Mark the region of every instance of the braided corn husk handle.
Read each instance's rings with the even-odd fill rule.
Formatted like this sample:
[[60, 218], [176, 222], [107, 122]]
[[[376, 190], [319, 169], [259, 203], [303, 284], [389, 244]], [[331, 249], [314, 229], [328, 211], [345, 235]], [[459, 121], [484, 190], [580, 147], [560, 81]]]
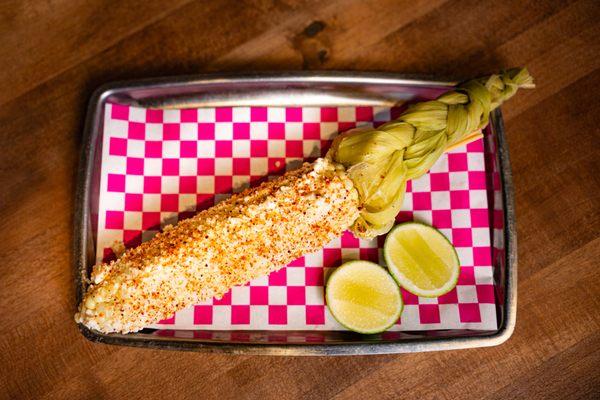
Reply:
[[447, 92], [434, 100], [413, 104], [397, 119], [376, 128], [358, 128], [340, 134], [334, 141], [327, 157], [345, 166], [359, 193], [362, 212], [351, 228], [356, 237], [371, 238], [389, 231], [401, 207], [407, 180], [417, 178], [425, 174], [444, 152], [476, 138], [488, 123], [490, 112], [515, 94], [518, 88], [534, 88], [533, 80], [526, 68], [515, 68], [493, 75], [468, 81]]

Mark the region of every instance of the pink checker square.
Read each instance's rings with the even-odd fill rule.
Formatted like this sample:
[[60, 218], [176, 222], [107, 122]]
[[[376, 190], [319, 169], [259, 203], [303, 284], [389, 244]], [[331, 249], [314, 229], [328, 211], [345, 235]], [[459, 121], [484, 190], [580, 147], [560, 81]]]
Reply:
[[503, 228], [504, 224], [504, 214], [502, 210], [493, 210], [493, 227], [499, 229]]
[[356, 127], [356, 123], [354, 122], [341, 122], [338, 124], [338, 128], [339, 132], [343, 132], [347, 130], [352, 129]]
[[406, 191], [407, 193], [412, 192], [412, 180], [410, 180], [406, 182]]
[[490, 284], [486, 285], [476, 285], [477, 297], [479, 303], [495, 304], [495, 297], [494, 286]]
[[447, 153], [448, 161], [448, 167], [450, 172], [467, 171], [468, 167], [467, 154], [465, 153]]
[[483, 171], [469, 171], [468, 174], [469, 185], [469, 189], [476, 190], [484, 190], [487, 188], [486, 181], [486, 173]]
[[340, 248], [324, 248], [323, 251], [323, 265], [326, 267], [333, 267], [337, 266], [341, 263], [342, 257], [342, 252]]
[[103, 251], [103, 257], [102, 261], [105, 263], [107, 263], [114, 260], [117, 258], [114, 252], [111, 248], [104, 248]]
[[359, 250], [360, 258], [361, 260], [365, 260], [377, 263], [379, 262], [379, 249], [377, 248], [362, 248]]
[[313, 325], [325, 325], [325, 307], [317, 305], [306, 305], [306, 324]]
[[250, 286], [250, 304], [255, 305], [268, 305], [268, 286]]
[[191, 193], [196, 193], [197, 189], [197, 180], [195, 176], [183, 176], [179, 177], [179, 189], [180, 193], [188, 194]]
[[129, 116], [129, 107], [125, 105], [113, 104], [110, 106], [112, 107], [111, 112], [111, 117], [112, 119], [121, 120], [128, 120]]
[[452, 230], [452, 242], [455, 247], [469, 247], [473, 245], [472, 237], [472, 233], [471, 229], [467, 228], [457, 228]]
[[162, 162], [162, 174], [165, 176], [175, 176], [179, 175], [179, 159], [163, 159]]
[[198, 153], [198, 145], [196, 141], [181, 141], [180, 144], [180, 156], [183, 158], [196, 158]]
[[231, 305], [231, 323], [234, 325], [245, 325], [250, 324], [250, 305]]
[[233, 181], [231, 177], [232, 176], [216, 176], [215, 179], [215, 183], [214, 187], [215, 189], [215, 193], [219, 193], [221, 194], [225, 193], [229, 193], [232, 191], [233, 185]]
[[283, 305], [269, 305], [268, 308], [268, 318], [269, 324], [274, 325], [283, 325], [287, 324], [287, 307]]
[[178, 213], [178, 221], [180, 221], [193, 217], [196, 213], [193, 211], [184, 211]]
[[412, 194], [413, 202], [413, 210], [432, 210], [432, 200], [430, 192], [416, 192]]
[[323, 272], [323, 268], [319, 267], [305, 267], [305, 280], [306, 286], [323, 286], [324, 282]]
[[450, 181], [448, 173], [430, 173], [429, 175], [431, 187], [431, 191], [446, 191], [450, 189]]
[[458, 304], [459, 314], [460, 321], [464, 323], [476, 323], [481, 322], [481, 316], [480, 312], [479, 305], [475, 303], [462, 303]]
[[458, 281], [458, 285], [474, 285], [475, 283], [475, 278], [474, 269], [475, 268], [471, 267], [462, 266], [460, 270], [460, 272]]
[[106, 216], [105, 227], [108, 229], [122, 229], [124, 224], [124, 212], [120, 211], [108, 211], [106, 212]]
[[457, 304], [458, 302], [458, 298], [456, 289], [454, 289], [449, 292], [443, 295], [438, 297], [438, 303], [441, 304]]
[[216, 141], [215, 144], [215, 156], [218, 157], [232, 157], [232, 142], [230, 141]]
[[320, 140], [320, 124], [318, 123], [304, 123], [303, 126], [303, 139], [308, 140]]
[[474, 227], [489, 227], [489, 213], [487, 209], [471, 209], [470, 212], [471, 222], [471, 226]]
[[331, 107], [322, 107], [321, 110], [321, 121], [324, 122], [336, 122], [338, 119], [338, 112], [337, 108]]
[[162, 142], [160, 141], [146, 141], [145, 144], [145, 157], [150, 158], [161, 158], [162, 156]]
[[180, 138], [180, 124], [172, 123], [165, 123], [163, 126], [163, 139], [166, 140], [179, 140]]
[[143, 175], [144, 173], [144, 159], [142, 158], [136, 158], [128, 157], [126, 163], [126, 173], [129, 175]]
[[145, 138], [145, 124], [137, 122], [129, 122], [128, 125], [128, 139], [144, 140]]
[[499, 189], [501, 186], [500, 174], [494, 174], [492, 177], [493, 184], [493, 188], [495, 189]]
[[465, 190], [456, 190], [450, 192], [450, 205], [452, 209], [468, 209], [470, 204], [469, 197], [469, 191]]
[[287, 283], [287, 272], [286, 268], [282, 268], [278, 270], [270, 273], [268, 277], [268, 281], [270, 286], [285, 286]]
[[[476, 153], [480, 153], [484, 152], [484, 146], [483, 139], [480, 139], [475, 141], [468, 144], [467, 144], [466, 148], [468, 152]], [[488, 131], [483, 133], [487, 135]]]
[[194, 324], [199, 325], [207, 325], [212, 324], [213, 318], [213, 310], [212, 306], [208, 305], [195, 305], [194, 308]]
[[409, 305], [415, 305], [419, 304], [418, 300], [418, 296], [415, 295], [409, 292], [402, 288], [401, 291], [402, 296], [404, 304]]
[[216, 108], [215, 112], [216, 122], [231, 122], [232, 120], [232, 108], [230, 107], [223, 107], [219, 108]]
[[143, 209], [143, 194], [127, 193], [125, 195], [125, 210], [128, 211], [142, 211]]
[[198, 123], [198, 139], [201, 140], [214, 140], [215, 138], [215, 125], [212, 123]]
[[273, 175], [277, 175], [281, 174], [285, 172], [285, 167], [286, 163], [285, 158], [269, 158], [268, 161], [268, 170], [269, 174]]
[[197, 160], [197, 171], [198, 175], [208, 176], [216, 174], [215, 173], [215, 163], [214, 159], [202, 158], [201, 158]]
[[286, 108], [286, 121], [289, 122], [301, 122], [302, 120], [302, 108], [300, 107], [290, 107]]
[[159, 176], [145, 176], [144, 179], [144, 192], [147, 193], [161, 193], [161, 177]]
[[151, 109], [147, 109], [146, 112], [146, 122], [151, 123], [162, 123], [163, 121], [163, 110]]
[[267, 121], [268, 112], [266, 107], [252, 107], [251, 110], [251, 121], [254, 122], [263, 122]]
[[179, 210], [179, 195], [177, 194], [161, 194], [161, 211], [170, 212], [178, 212]]
[[250, 159], [248, 158], [238, 158], [240, 159], [235, 159], [234, 158], [232, 167], [234, 176], [235, 175], [250, 175]]
[[473, 261], [475, 266], [487, 266], [491, 265], [491, 252], [489, 247], [474, 247], [473, 250]]
[[142, 243], [141, 242], [141, 233], [143, 232], [136, 230], [124, 230], [123, 233], [123, 241], [125, 245], [127, 248], [131, 248], [137, 246]]
[[250, 153], [251, 157], [266, 157], [268, 154], [268, 144], [267, 140], [253, 140], [250, 144]]
[[175, 320], [176, 316], [174, 314], [172, 317], [159, 321], [159, 325], [160, 324], [172, 325], [175, 324]]
[[341, 242], [342, 248], [356, 248], [360, 247], [360, 241], [350, 232], [352, 231], [346, 231], [342, 234], [341, 238]]
[[306, 304], [306, 300], [305, 287], [303, 286], [287, 286], [287, 305], [302, 305]]
[[267, 129], [268, 131], [268, 138], [271, 139], [285, 139], [285, 124], [283, 123], [268, 123]]
[[182, 109], [180, 113], [181, 122], [186, 123], [193, 123], [198, 121], [198, 113], [196, 109]]
[[288, 264], [288, 267], [303, 267], [305, 264], [305, 258], [306, 257], [302, 256], [293, 261]]
[[420, 323], [424, 324], [440, 323], [440, 318], [439, 305], [435, 304], [421, 304], [417, 307], [419, 307], [419, 311]]
[[143, 212], [142, 217], [142, 229], [146, 231], [151, 230], [159, 230], [160, 228], [161, 217], [160, 212]]
[[233, 139], [236, 140], [241, 140], [239, 139], [245, 140], [250, 138], [250, 124], [248, 123], [233, 123]]
[[212, 194], [197, 194], [196, 197], [196, 210], [199, 211], [206, 209], [214, 205], [214, 198]]
[[126, 156], [127, 154], [127, 140], [123, 138], [117, 138], [113, 137], [111, 138], [110, 139], [109, 149], [109, 153], [110, 155], [119, 156]]
[[395, 219], [397, 223], [401, 223], [411, 221], [415, 220], [414, 219], [414, 213], [411, 211], [400, 211], [396, 217]]
[[432, 210], [432, 225], [439, 229], [448, 229], [452, 227], [452, 219], [451, 210]]
[[117, 174], [108, 174], [107, 179], [107, 188], [109, 192], [124, 192], [125, 190], [125, 175]]
[[371, 107], [356, 107], [356, 117], [357, 121], [366, 122], [364, 121], [369, 122], [373, 120], [373, 108]]
[[213, 299], [213, 304], [216, 305], [231, 305], [232, 303], [232, 294], [230, 289], [228, 292], [223, 295], [220, 299], [214, 298]]

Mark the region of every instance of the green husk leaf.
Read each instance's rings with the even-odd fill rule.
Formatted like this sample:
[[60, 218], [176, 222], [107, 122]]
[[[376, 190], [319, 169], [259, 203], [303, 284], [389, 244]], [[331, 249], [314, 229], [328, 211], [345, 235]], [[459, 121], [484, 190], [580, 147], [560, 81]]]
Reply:
[[434, 100], [413, 104], [396, 120], [375, 128], [358, 128], [341, 134], [335, 139], [327, 156], [334, 161], [344, 165], [359, 194], [362, 210], [352, 229], [356, 236], [370, 238], [387, 232], [393, 226], [395, 218], [401, 207], [407, 180], [419, 177], [426, 173], [449, 146], [460, 142], [488, 124], [490, 112], [515, 94], [518, 88], [534, 88], [533, 79], [525, 68], [515, 68], [484, 78], [475, 79], [464, 83]]

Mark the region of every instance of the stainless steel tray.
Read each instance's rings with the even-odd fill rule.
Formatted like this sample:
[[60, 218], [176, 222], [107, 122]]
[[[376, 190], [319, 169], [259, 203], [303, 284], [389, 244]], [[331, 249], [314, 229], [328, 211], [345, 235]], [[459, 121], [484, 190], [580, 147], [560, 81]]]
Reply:
[[[104, 85], [95, 91], [89, 104], [83, 136], [76, 200], [74, 235], [76, 302], [80, 301], [86, 287], [86, 279], [94, 263], [99, 189], [100, 160], [103, 126], [103, 109], [107, 102], [167, 108], [265, 105], [328, 106], [358, 105], [389, 106], [419, 98], [432, 98], [454, 84], [453, 82], [425, 80], [390, 74], [343, 72], [290, 72], [285, 73], [205, 75], [120, 82]], [[494, 188], [489, 189], [489, 207], [501, 216], [499, 225], [490, 230], [492, 241], [498, 329], [493, 331], [458, 330], [405, 332], [367, 336], [337, 331], [279, 331], [274, 336], [272, 331], [225, 332], [213, 331], [208, 335], [198, 335], [182, 332], [165, 337], [147, 330], [131, 334], [104, 334], [79, 325], [79, 329], [85, 337], [93, 341], [112, 344], [165, 349], [222, 352], [246, 354], [295, 355], [341, 355], [403, 353], [481, 347], [501, 344], [510, 337], [514, 329], [516, 318], [517, 250], [512, 178], [501, 113], [499, 109], [493, 113], [485, 141], [486, 172], [489, 180], [499, 182]]]

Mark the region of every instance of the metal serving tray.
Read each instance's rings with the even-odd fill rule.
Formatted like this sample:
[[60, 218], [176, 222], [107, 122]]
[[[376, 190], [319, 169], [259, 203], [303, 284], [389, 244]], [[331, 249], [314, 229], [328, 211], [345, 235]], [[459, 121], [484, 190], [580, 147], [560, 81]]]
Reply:
[[[76, 200], [74, 235], [74, 262], [77, 305], [85, 291], [87, 277], [95, 261], [95, 241], [97, 226], [101, 148], [103, 129], [103, 110], [107, 102], [162, 108], [212, 107], [223, 106], [345, 106], [356, 105], [389, 106], [420, 98], [432, 98], [452, 86], [454, 82], [425, 80], [390, 74], [346, 72], [290, 72], [286, 73], [244, 74], [217, 74], [141, 80], [107, 84], [96, 90], [90, 100], [83, 136]], [[249, 331], [243, 332], [211, 331], [198, 335], [191, 331], [171, 332], [167, 336], [151, 330], [128, 334], [104, 334], [79, 325], [79, 329], [87, 339], [103, 343], [165, 349], [221, 352], [245, 354], [294, 355], [337, 355], [402, 353], [470, 348], [498, 345], [507, 340], [513, 332], [516, 320], [517, 276], [517, 250], [512, 178], [508, 152], [500, 109], [494, 111], [485, 139], [486, 170], [488, 182], [497, 182], [488, 189], [489, 206], [496, 215], [496, 225], [490, 229], [496, 294], [496, 309], [499, 329], [492, 331], [458, 330], [444, 330], [386, 333], [368, 336], [338, 331]]]

